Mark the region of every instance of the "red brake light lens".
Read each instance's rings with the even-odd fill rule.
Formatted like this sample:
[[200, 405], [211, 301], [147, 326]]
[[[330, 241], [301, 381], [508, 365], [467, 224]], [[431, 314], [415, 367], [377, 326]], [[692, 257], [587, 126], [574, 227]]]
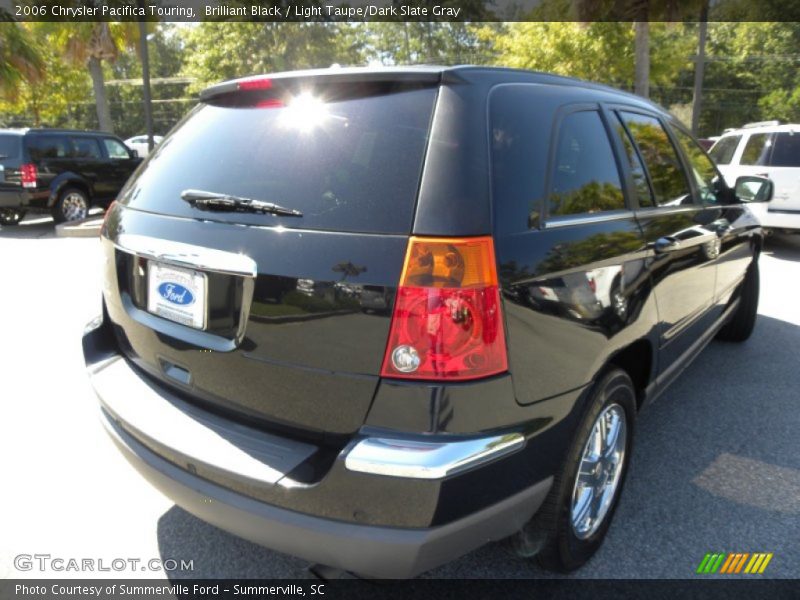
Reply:
[[37, 184], [38, 172], [36, 165], [32, 163], [25, 163], [20, 166], [20, 172], [22, 187], [27, 188], [35, 188]]
[[106, 226], [110, 215], [114, 209], [117, 203], [117, 200], [113, 200], [109, 205], [104, 214], [103, 221], [101, 231], [104, 235], [106, 232]]
[[507, 359], [492, 238], [428, 238], [412, 237], [409, 242], [404, 268], [397, 294], [388, 343], [382, 369], [383, 377], [443, 380], [463, 380], [483, 377], [507, 370]]
[[258, 90], [266, 90], [272, 88], [272, 80], [268, 78], [255, 78], [243, 80], [237, 83], [237, 89], [241, 91]]

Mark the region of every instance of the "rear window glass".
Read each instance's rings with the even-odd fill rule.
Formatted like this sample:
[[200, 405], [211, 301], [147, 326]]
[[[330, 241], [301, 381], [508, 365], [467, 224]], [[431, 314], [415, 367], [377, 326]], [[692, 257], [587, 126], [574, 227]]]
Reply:
[[741, 136], [730, 136], [719, 139], [709, 151], [709, 154], [716, 163], [722, 165], [727, 165], [731, 163], [734, 155], [739, 143]]
[[781, 132], [776, 135], [771, 160], [771, 166], [782, 167], [800, 167], [800, 133], [790, 132]]
[[11, 158], [15, 158], [19, 156], [20, 142], [20, 136], [14, 135], [0, 135], [0, 159]]
[[759, 134], [751, 134], [746, 143], [740, 162], [741, 165], [752, 165], [763, 166], [767, 164], [772, 142], [771, 138], [771, 134], [761, 133]]
[[[150, 156], [139, 177], [131, 181], [121, 201], [132, 207], [166, 214], [240, 223], [355, 232], [406, 233], [410, 230], [436, 93], [435, 87], [326, 103], [310, 95], [299, 96], [286, 107], [235, 107], [201, 104]], [[303, 212], [302, 218], [199, 210], [181, 200], [181, 191], [193, 189], [266, 201]]]

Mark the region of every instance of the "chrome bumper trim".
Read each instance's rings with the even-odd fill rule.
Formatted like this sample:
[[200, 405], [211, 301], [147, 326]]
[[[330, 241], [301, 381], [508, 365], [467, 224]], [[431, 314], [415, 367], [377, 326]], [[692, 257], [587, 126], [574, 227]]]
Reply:
[[491, 437], [453, 441], [425, 441], [383, 437], [369, 437], [361, 440], [349, 451], [345, 459], [345, 465], [348, 470], [366, 473], [397, 477], [424, 479], [440, 479], [475, 468], [521, 449], [525, 442], [524, 438], [519, 432]]
[[113, 243], [120, 250], [146, 258], [189, 268], [255, 278], [257, 274], [257, 266], [254, 260], [245, 255], [151, 237], [124, 233], [119, 235]]

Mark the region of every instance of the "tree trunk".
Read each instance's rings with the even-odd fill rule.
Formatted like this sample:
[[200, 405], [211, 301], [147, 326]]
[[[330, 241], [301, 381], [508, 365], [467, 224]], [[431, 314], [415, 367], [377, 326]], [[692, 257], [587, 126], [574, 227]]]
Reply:
[[705, 56], [705, 51], [707, 32], [708, 4], [704, 3], [701, 12], [699, 27], [698, 52], [695, 67], [694, 90], [693, 94], [691, 132], [696, 136], [698, 133], [700, 114], [702, 101], [702, 88], [704, 72]]
[[636, 21], [634, 25], [635, 29], [635, 85], [634, 90], [636, 94], [649, 99], [649, 77], [650, 67], [649, 44], [649, 21]]
[[113, 133], [113, 127], [110, 115], [110, 110], [106, 93], [101, 61], [95, 57], [91, 57], [88, 62], [88, 66], [92, 81], [100, 130]]

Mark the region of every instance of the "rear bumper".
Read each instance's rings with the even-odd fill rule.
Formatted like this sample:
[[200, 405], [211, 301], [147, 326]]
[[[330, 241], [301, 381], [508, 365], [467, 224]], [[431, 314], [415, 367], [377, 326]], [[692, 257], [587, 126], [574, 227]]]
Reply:
[[17, 188], [10, 188], [0, 189], [0, 208], [21, 208], [27, 210], [47, 210], [50, 194], [48, 190], [44, 190], [34, 191]]
[[[495, 477], [504, 464], [517, 458], [525, 440], [512, 433], [490, 437], [428, 436], [424, 440], [360, 435], [343, 448], [322, 480], [308, 485], [296, 479], [297, 467], [316, 453], [315, 446], [236, 425], [181, 401], [169, 392], [145, 381], [114, 349], [103, 326], [87, 332], [83, 343], [90, 377], [100, 400], [103, 424], [122, 453], [149, 482], [183, 508], [202, 519], [232, 533], [262, 545], [315, 562], [374, 577], [397, 578], [410, 577], [450, 561], [486, 543], [509, 536], [522, 527], [541, 505], [551, 486], [552, 478], [519, 488], [492, 503], [447, 522], [423, 528], [361, 523], [357, 515], [381, 503], [381, 515], [402, 515], [414, 506], [423, 515], [441, 510], [442, 498], [466, 486], [461, 474]], [[262, 501], [253, 490], [261, 490], [276, 503]], [[213, 479], [208, 473], [225, 475]], [[346, 509], [335, 511], [337, 503]]]
[[24, 206], [27, 204], [26, 193], [22, 191], [0, 190], [0, 208], [19, 208]]
[[413, 576], [450, 561], [488, 542], [506, 537], [521, 527], [543, 500], [550, 488], [550, 481], [544, 481], [493, 506], [442, 527], [415, 529], [367, 526], [308, 515], [262, 503], [202, 479], [174, 466], [146, 448], [105, 415], [106, 427], [117, 446], [143, 477], [178, 505], [199, 518], [229, 532], [269, 548], [314, 562], [378, 578], [404, 578]]

